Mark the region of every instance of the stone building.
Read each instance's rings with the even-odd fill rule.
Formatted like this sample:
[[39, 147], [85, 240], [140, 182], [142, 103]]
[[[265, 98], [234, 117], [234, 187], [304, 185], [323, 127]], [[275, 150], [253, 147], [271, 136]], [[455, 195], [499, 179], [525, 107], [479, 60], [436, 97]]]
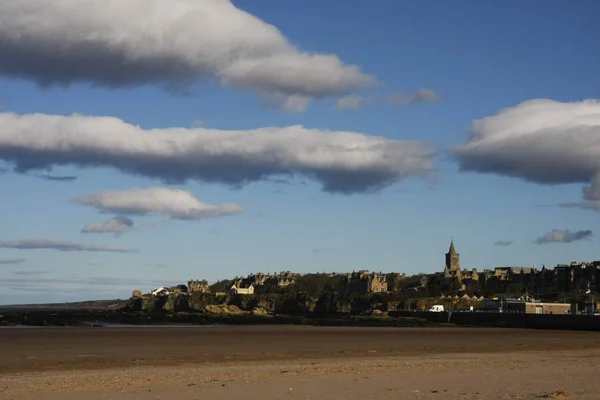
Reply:
[[553, 295], [569, 293], [598, 293], [600, 286], [600, 261], [592, 262], [573, 262], [569, 264], [558, 264], [554, 269], [549, 269], [544, 266], [539, 270], [534, 267], [497, 267], [492, 270], [486, 269], [481, 275], [480, 283], [482, 288], [489, 292], [504, 292], [508, 290], [512, 291], [516, 290], [530, 293], [538, 297], [544, 295]]
[[361, 270], [361, 271], [349, 273], [342, 282], [343, 291], [347, 293], [359, 293], [361, 294], [375, 292], [388, 292], [388, 286], [385, 274], [373, 272], [371, 273], [366, 270]]
[[232, 282], [232, 286], [230, 288], [230, 292], [233, 294], [254, 294], [255, 286], [250, 278], [238, 278]]
[[[284, 271], [277, 274], [265, 274], [261, 272], [254, 274], [250, 274], [245, 278], [243, 278], [244, 284], [248, 285], [252, 284], [256, 289], [261, 288], [260, 290], [264, 292], [276, 287], [285, 287], [296, 283], [296, 279], [299, 275], [288, 271]], [[240, 280], [240, 278], [236, 278], [236, 282]]]
[[188, 283], [188, 291], [190, 294], [195, 293], [210, 293], [210, 288], [207, 281], [205, 280], [189, 280]]
[[298, 275], [290, 272], [291, 271], [284, 271], [286, 272], [281, 272], [276, 276], [274, 278], [274, 282], [276, 286], [281, 287], [285, 287], [295, 283]]

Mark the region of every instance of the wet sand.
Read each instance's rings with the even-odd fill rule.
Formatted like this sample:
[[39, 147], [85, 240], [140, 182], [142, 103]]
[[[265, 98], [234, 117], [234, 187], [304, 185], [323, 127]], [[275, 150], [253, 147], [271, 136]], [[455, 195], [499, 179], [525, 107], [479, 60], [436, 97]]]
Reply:
[[226, 326], [189, 328], [100, 328], [0, 329], [0, 399], [162, 399], [176, 397], [181, 400], [207, 398], [226, 399], [243, 396], [247, 399], [399, 399], [471, 399], [600, 398], [600, 384], [597, 379], [597, 368], [600, 362], [600, 334], [591, 332], [472, 328], [344, 328], [293, 326]]

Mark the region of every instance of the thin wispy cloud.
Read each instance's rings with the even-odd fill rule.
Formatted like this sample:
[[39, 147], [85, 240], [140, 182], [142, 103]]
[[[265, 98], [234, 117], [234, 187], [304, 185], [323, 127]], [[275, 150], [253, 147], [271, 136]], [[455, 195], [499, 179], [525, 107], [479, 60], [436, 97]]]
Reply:
[[313, 248], [312, 252], [316, 254], [328, 253], [329, 252], [337, 252], [337, 250], [329, 248]]
[[20, 264], [26, 261], [25, 260], [24, 258], [14, 258], [12, 259], [0, 259], [0, 265], [11, 265]]
[[47, 291], [51, 292], [62, 289], [82, 289], [86, 292], [90, 292], [97, 291], [99, 288], [106, 287], [107, 294], [114, 293], [114, 288], [119, 288], [131, 289], [129, 288], [152, 289], [164, 285], [172, 285], [181, 283], [172, 279], [145, 279], [122, 277], [94, 276], [86, 277], [64, 277], [42, 276], [33, 279], [25, 275], [21, 274], [21, 276], [7, 277], [2, 280], [12, 290], [33, 291]]
[[190, 124], [190, 128], [196, 128], [205, 127], [205, 121], [203, 120], [195, 120]]
[[0, 2], [0, 75], [29, 79], [43, 86], [66, 85], [78, 82], [87, 82], [112, 88], [139, 86], [151, 83], [163, 84], [168, 90], [185, 91], [192, 83], [211, 76], [223, 85], [258, 92], [263, 98], [263, 102], [292, 111], [303, 111], [310, 100], [346, 94], [378, 83], [375, 76], [364, 74], [358, 65], [345, 64], [335, 55], [303, 51], [291, 43], [277, 28], [238, 8], [229, 0], [130, 0], [124, 1], [94, 0], [68, 0], [54, 1], [21, 0]]
[[188, 191], [157, 187], [143, 189], [135, 189], [115, 191], [105, 191], [76, 197], [73, 201], [78, 204], [93, 207], [102, 212], [118, 213], [129, 215], [165, 215], [173, 219], [188, 220], [196, 220], [236, 214], [243, 211], [242, 207], [235, 204], [212, 205], [201, 202]]
[[96, 266], [103, 267], [105, 266], [104, 263], [100, 262], [88, 262], [87, 265], [90, 266]]
[[409, 177], [428, 177], [436, 168], [434, 164], [435, 151], [428, 142], [397, 140], [351, 132], [310, 129], [299, 126], [261, 128], [244, 131], [225, 131], [201, 128], [192, 129], [178, 128], [145, 130], [112, 117], [66, 116], [37, 114], [19, 115], [11, 113], [0, 113], [0, 159], [14, 164], [17, 172], [67, 165], [83, 167], [111, 167], [126, 173], [160, 179], [167, 183], [183, 183], [190, 180], [227, 184], [236, 187], [271, 178], [293, 177], [314, 180], [321, 184], [324, 191], [345, 194], [374, 192]]
[[539, 244], [558, 243], [569, 243], [582, 240], [588, 239], [593, 236], [593, 232], [590, 230], [584, 230], [573, 232], [567, 230], [563, 230], [555, 229], [551, 231], [540, 237], [535, 240], [535, 243]]
[[143, 265], [146, 267], [153, 268], [168, 268], [169, 266], [169, 264], [165, 263], [155, 263], [153, 264], [147, 264]]
[[128, 249], [120, 247], [106, 246], [101, 246], [81, 244], [58, 240], [50, 239], [43, 239], [34, 238], [30, 239], [25, 239], [0, 241], [0, 248], [7, 248], [23, 250], [43, 250], [70, 251], [108, 252], [127, 253], [138, 251], [133, 249]]
[[501, 247], [507, 247], [512, 245], [513, 243], [513, 241], [501, 240], [494, 242], [494, 245]]
[[55, 181], [70, 182], [78, 179], [78, 177], [76, 176], [61, 176], [45, 174], [40, 174], [36, 175], [41, 179], [51, 181]]
[[261, 99], [261, 106], [269, 108], [280, 108], [287, 112], [292, 113], [296, 113], [305, 111], [307, 109], [310, 102], [310, 98], [303, 96], [289, 96], [282, 94], [277, 93], [273, 94], [264, 94]]
[[412, 93], [394, 93], [387, 95], [369, 96], [365, 97], [355, 94], [351, 94], [341, 98], [335, 104], [337, 110], [356, 110], [365, 104], [377, 102], [383, 102], [395, 105], [404, 106], [412, 105], [422, 103], [439, 101], [441, 98], [436, 92], [430, 89], [420, 89], [416, 92]]
[[[33, 174], [34, 177], [44, 180], [50, 181], [67, 182], [71, 182], [77, 180], [78, 178], [77, 176], [63, 175], [65, 176], [59, 175], [54, 175], [41, 173], [39, 174]], [[0, 167], [0, 174], [17, 172], [12, 168], [4, 167]]]
[[10, 272], [14, 275], [23, 276], [31, 276], [46, 275], [50, 273], [49, 271], [40, 271], [33, 270], [29, 271], [14, 271]]

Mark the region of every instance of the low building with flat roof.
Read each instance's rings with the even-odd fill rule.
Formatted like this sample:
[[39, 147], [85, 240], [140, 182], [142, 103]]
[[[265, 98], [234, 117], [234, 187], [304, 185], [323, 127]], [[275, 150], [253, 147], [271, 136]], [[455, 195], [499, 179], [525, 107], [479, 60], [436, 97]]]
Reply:
[[553, 303], [531, 302], [527, 302], [525, 305], [525, 312], [528, 314], [566, 314], [570, 313], [571, 309], [571, 304], [561, 303]]

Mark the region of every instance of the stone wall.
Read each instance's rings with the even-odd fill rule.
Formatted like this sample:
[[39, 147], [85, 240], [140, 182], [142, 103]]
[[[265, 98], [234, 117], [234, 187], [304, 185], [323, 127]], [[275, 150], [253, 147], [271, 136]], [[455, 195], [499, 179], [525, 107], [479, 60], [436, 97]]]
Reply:
[[516, 328], [545, 329], [600, 331], [600, 316], [552, 314], [515, 314], [480, 312], [456, 312], [452, 313], [444, 312], [417, 312], [395, 311], [388, 314], [392, 317], [410, 317], [423, 318], [432, 322], [448, 322], [460, 325], [476, 326], [477, 325]]

